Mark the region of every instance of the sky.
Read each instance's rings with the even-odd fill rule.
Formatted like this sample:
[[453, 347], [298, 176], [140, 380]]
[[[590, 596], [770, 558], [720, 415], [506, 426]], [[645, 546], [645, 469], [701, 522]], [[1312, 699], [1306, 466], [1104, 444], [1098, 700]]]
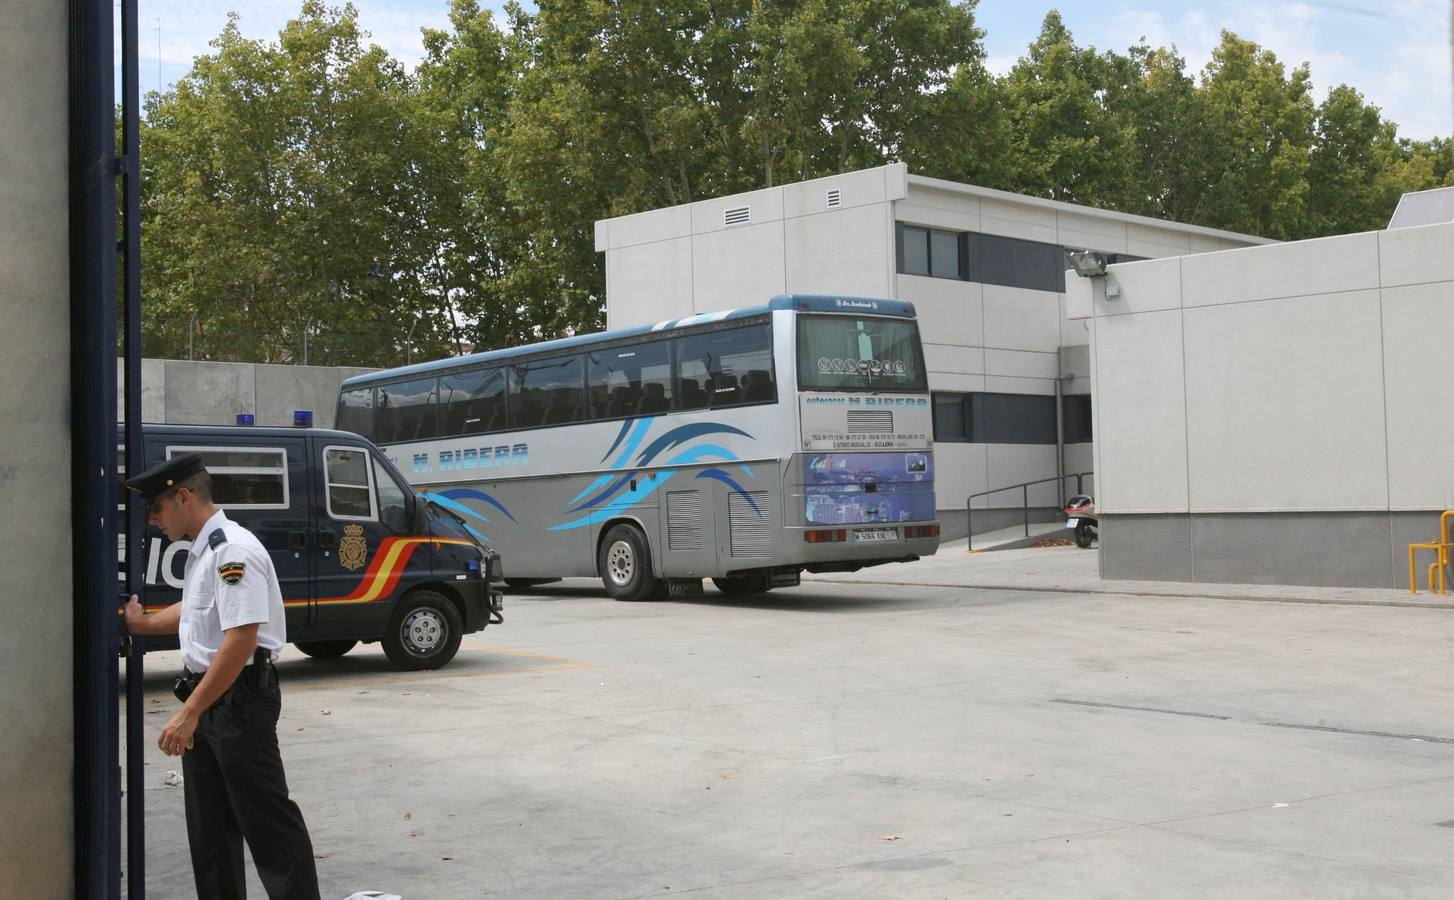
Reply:
[[[976, 13], [992, 72], [1006, 73], [1037, 34], [1046, 11], [1057, 7], [1079, 45], [1123, 52], [1143, 38], [1153, 46], [1175, 46], [1195, 73], [1204, 67], [1224, 28], [1259, 44], [1289, 66], [1309, 62], [1317, 101], [1336, 84], [1348, 83], [1398, 125], [1400, 137], [1425, 139], [1454, 133], [1454, 106], [1451, 102], [1450, 0], [1225, 0], [1210, 3], [1181, 0], [1064, 0], [1057, 4], [1007, 0], [980, 0]], [[209, 0], [140, 0], [139, 72], [143, 92], [174, 83], [223, 28], [230, 5]], [[395, 58], [412, 67], [423, 55], [420, 28], [447, 28], [447, 0], [354, 0], [362, 27]], [[249, 0], [238, 21], [245, 37], [273, 40], [286, 21], [300, 10], [302, 0]], [[480, 2], [498, 11], [503, 3]]]

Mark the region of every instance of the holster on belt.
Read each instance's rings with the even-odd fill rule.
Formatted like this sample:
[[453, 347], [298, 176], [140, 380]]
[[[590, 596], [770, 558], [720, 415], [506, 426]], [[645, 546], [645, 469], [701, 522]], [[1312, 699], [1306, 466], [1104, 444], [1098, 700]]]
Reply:
[[[275, 683], [276, 675], [273, 665], [271, 652], [259, 646], [254, 652], [252, 664], [245, 666], [235, 682], [227, 689], [230, 693], [237, 684], [244, 684], [249, 689], [256, 692], [264, 692], [270, 690]], [[185, 704], [206, 673], [194, 673], [184, 667], [183, 672], [176, 680], [173, 687], [174, 695]]]

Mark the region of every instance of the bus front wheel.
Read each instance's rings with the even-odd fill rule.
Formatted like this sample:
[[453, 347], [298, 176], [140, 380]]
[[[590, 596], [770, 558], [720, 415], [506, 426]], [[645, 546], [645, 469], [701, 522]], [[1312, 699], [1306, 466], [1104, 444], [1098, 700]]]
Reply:
[[447, 597], [432, 591], [418, 591], [405, 597], [397, 603], [382, 641], [386, 655], [396, 667], [406, 670], [436, 669], [445, 665], [455, 656], [460, 645], [463, 629], [459, 612]]
[[634, 526], [622, 524], [611, 527], [602, 540], [598, 554], [598, 570], [608, 594], [619, 601], [635, 601], [647, 599], [655, 593], [658, 582], [651, 570], [650, 552], [644, 535]]

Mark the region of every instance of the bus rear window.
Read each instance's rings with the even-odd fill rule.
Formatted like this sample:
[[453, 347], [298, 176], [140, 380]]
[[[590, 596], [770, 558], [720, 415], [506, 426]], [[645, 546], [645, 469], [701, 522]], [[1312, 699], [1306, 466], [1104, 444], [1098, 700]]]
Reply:
[[799, 315], [797, 331], [798, 382], [800, 390], [849, 390], [926, 391], [927, 385], [917, 325], [913, 320], [835, 315]]

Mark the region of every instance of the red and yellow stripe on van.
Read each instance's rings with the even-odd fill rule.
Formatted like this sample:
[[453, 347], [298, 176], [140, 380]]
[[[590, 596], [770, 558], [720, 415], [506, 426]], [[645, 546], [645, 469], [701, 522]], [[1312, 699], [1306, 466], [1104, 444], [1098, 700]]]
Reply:
[[343, 597], [320, 598], [316, 602], [320, 604], [351, 604], [368, 603], [386, 597], [393, 593], [404, 573], [415, 549], [422, 544], [431, 543], [437, 545], [447, 544], [471, 546], [472, 542], [466, 539], [427, 537], [414, 537], [394, 538], [385, 538], [374, 552], [372, 561], [355, 590]]

